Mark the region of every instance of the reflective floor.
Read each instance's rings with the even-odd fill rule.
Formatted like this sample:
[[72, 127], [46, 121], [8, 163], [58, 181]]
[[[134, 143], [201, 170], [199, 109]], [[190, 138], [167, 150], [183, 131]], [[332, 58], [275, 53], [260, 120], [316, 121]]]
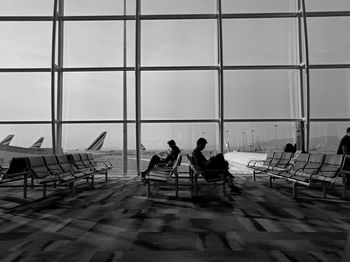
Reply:
[[172, 186], [162, 186], [152, 189], [153, 197], [147, 199], [145, 189], [133, 173], [126, 176], [117, 175], [119, 169], [115, 169], [106, 183], [103, 177], [96, 179], [95, 189], [91, 189], [84, 183], [78, 186], [76, 198], [70, 198], [68, 189], [50, 190], [50, 198], [40, 201], [41, 193], [40, 189], [30, 190], [28, 200], [22, 200], [20, 188], [0, 188], [0, 261], [165, 261], [340, 261], [342, 257], [347, 235], [350, 230], [350, 202], [341, 200], [339, 188], [325, 200], [320, 199], [321, 193], [319, 189], [309, 190], [305, 188], [300, 190], [300, 199], [296, 200], [291, 199], [291, 185], [281, 181], [275, 182], [273, 190], [267, 187], [268, 179], [260, 176], [255, 183], [249, 175], [240, 176], [236, 174], [236, 184], [240, 186], [244, 192], [231, 198], [224, 197], [220, 188], [201, 183], [198, 198], [193, 198], [186, 179], [182, 181], [185, 185], [180, 191], [180, 197], [175, 200]]

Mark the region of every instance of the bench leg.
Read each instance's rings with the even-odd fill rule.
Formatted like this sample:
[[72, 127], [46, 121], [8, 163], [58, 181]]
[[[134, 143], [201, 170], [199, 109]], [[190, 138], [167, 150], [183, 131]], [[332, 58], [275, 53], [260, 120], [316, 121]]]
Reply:
[[94, 175], [92, 175], [91, 178], [91, 189], [94, 189]]
[[177, 172], [175, 175], [175, 198], [178, 198], [179, 184], [179, 180]]
[[195, 190], [195, 195], [197, 198], [198, 194], [198, 178], [195, 174], [194, 180], [195, 180], [194, 190], [195, 188], [194, 192]]
[[23, 198], [27, 198], [27, 194], [28, 180], [27, 181], [28, 177], [27, 175], [24, 175], [23, 186]]
[[226, 180], [224, 178], [223, 185], [223, 190], [224, 196], [227, 196], [226, 184]]
[[272, 176], [269, 176], [269, 187], [272, 188], [272, 180], [273, 182]]
[[293, 185], [293, 198], [296, 199], [297, 197], [297, 183], [294, 182]]
[[322, 197], [325, 198], [326, 198], [326, 183], [322, 183]]
[[43, 199], [47, 198], [46, 197], [46, 183], [44, 183], [43, 186]]
[[75, 191], [74, 182], [73, 182], [69, 184], [70, 190], [71, 188], [71, 194], [73, 198], [75, 195]]
[[146, 184], [147, 190], [146, 188], [147, 193], [146, 191], [147, 197], [150, 197], [151, 193], [150, 194], [151, 189], [150, 191], [151, 184], [150, 186], [150, 181], [147, 181], [147, 186]]
[[189, 165], [189, 174], [190, 182], [192, 185], [193, 187], [193, 173], [191, 168]]
[[31, 177], [31, 187], [33, 190], [34, 186], [34, 179], [35, 178]]
[[344, 199], [347, 198], [347, 193], [348, 183], [347, 179], [348, 180], [346, 175], [343, 175], [343, 196], [342, 196]]
[[105, 181], [107, 181], [107, 170], [105, 173]]
[[255, 183], [256, 179], [256, 174], [254, 169], [253, 171], [253, 180]]

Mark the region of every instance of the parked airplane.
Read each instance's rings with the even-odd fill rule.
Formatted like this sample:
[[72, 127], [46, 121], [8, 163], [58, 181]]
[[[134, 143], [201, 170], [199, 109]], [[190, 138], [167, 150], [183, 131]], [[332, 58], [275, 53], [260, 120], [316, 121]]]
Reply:
[[34, 143], [30, 148], [37, 149], [41, 148], [41, 146], [44, 140], [44, 137], [41, 137], [35, 142]]
[[91, 145], [86, 148], [86, 150], [93, 151], [97, 151], [101, 150], [102, 147], [107, 134], [107, 132], [102, 132], [91, 144]]
[[[36, 141], [29, 147], [24, 147], [9, 145], [14, 135], [9, 135], [0, 142], [0, 159], [7, 161], [13, 158], [11, 157], [16, 157], [34, 154], [34, 155], [38, 155], [51, 154], [52, 152], [52, 148], [43, 148], [41, 147], [45, 137], [41, 137]], [[101, 149], [107, 134], [107, 132], [102, 132], [87, 148], [82, 151], [97, 152], [101, 152]], [[74, 150], [80, 152], [82, 150]], [[73, 151], [68, 151], [71, 152]]]
[[52, 150], [51, 148], [41, 148], [42, 142], [43, 144], [44, 137], [40, 137], [34, 144], [29, 147], [23, 147], [10, 145], [10, 143], [14, 135], [10, 134], [12, 135], [9, 135], [4, 139], [0, 142], [0, 159], [3, 159], [5, 162], [13, 158], [11, 157], [18, 157], [30, 154], [49, 154], [53, 151]]
[[0, 145], [8, 146], [13, 138], [14, 136], [15, 135], [11, 134], [9, 135], [3, 139], [0, 143]]

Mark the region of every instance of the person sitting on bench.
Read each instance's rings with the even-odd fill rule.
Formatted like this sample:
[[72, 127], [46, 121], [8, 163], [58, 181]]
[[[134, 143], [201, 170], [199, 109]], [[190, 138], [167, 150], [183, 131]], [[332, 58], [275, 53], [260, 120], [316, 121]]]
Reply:
[[[196, 148], [193, 150], [192, 155], [194, 164], [198, 169], [203, 170], [218, 170], [223, 172], [228, 184], [231, 189], [231, 193], [241, 193], [242, 191], [241, 189], [234, 185], [232, 180], [233, 178], [232, 174], [228, 171], [229, 165], [222, 154], [218, 154], [209, 158], [209, 160], [206, 159], [202, 152], [206, 146], [207, 142], [206, 138], [198, 138]], [[203, 172], [206, 180], [214, 179], [219, 177], [220, 173], [210, 172], [207, 173]]]
[[176, 144], [177, 143], [173, 140], [170, 140], [167, 142], [170, 148], [170, 151], [165, 158], [163, 158], [156, 154], [157, 155], [153, 155], [149, 163], [148, 167], [145, 171], [141, 172], [142, 179], [156, 166], [167, 167], [171, 167], [177, 159], [178, 155], [181, 151]]

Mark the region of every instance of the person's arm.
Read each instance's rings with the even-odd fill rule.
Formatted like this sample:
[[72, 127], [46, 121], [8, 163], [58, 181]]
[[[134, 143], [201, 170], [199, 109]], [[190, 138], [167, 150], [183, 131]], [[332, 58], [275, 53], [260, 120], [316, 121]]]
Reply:
[[206, 169], [208, 161], [201, 152], [195, 152], [197, 153], [193, 154], [194, 163], [199, 169], [204, 170]]
[[172, 149], [163, 160], [163, 162], [167, 162], [172, 161], [173, 155], [174, 153]]
[[348, 154], [346, 155], [350, 154], [350, 150], [349, 146], [343, 145], [342, 144], [342, 148], [343, 154]]

